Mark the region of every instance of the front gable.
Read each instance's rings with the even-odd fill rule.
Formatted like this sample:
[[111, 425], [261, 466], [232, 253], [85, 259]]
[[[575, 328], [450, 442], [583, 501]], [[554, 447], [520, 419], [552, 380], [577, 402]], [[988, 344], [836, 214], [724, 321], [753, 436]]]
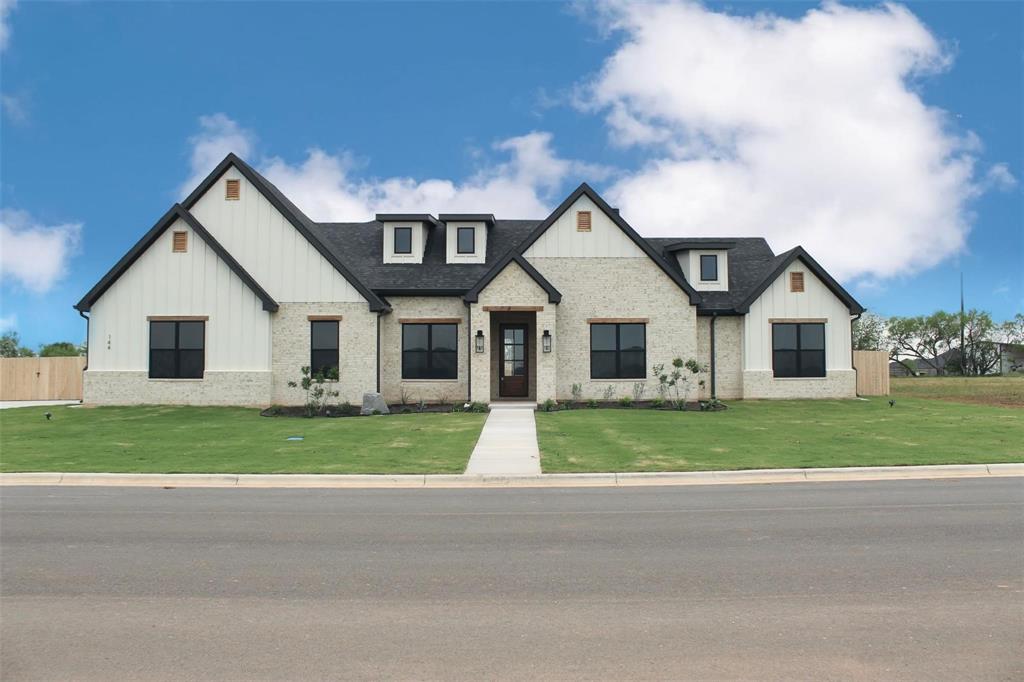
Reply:
[[[675, 271], [636, 231], [587, 184], [583, 183], [532, 232], [517, 248], [517, 252], [527, 258], [650, 258], [666, 276], [688, 295], [691, 304], [696, 305], [701, 301], [700, 295], [679, 272]], [[577, 219], [580, 211], [590, 212], [589, 229], [583, 229]]]
[[[361, 283], [315, 235], [310, 228], [311, 221], [268, 181], [235, 155], [229, 154], [183, 203], [216, 237], [281, 302], [368, 302], [371, 310], [383, 310], [387, 306], [370, 289]], [[228, 189], [228, 181], [237, 182], [237, 193]]]

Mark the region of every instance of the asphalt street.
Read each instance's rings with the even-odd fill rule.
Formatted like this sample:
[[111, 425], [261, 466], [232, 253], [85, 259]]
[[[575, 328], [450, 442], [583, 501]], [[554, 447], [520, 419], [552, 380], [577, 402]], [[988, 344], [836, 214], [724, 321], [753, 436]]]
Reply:
[[276, 490], [6, 487], [0, 491], [0, 673], [4, 680], [229, 679], [914, 679], [928, 680], [1017, 679], [1024, 677], [1024, 478], [651, 488], [384, 490]]

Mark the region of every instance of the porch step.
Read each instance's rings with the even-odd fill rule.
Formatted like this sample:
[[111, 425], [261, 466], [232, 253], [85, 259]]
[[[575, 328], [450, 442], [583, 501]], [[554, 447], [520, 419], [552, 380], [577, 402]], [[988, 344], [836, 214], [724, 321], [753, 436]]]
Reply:
[[522, 409], [537, 410], [537, 403], [529, 401], [499, 401], [489, 403], [487, 407], [491, 410], [496, 409]]

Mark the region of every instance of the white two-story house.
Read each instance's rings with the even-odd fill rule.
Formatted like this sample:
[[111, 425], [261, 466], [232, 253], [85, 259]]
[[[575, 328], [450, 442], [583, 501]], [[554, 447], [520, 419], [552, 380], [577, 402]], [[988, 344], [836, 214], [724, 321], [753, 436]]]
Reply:
[[761, 238], [643, 238], [590, 187], [583, 183], [543, 220], [513, 220], [486, 214], [382, 214], [367, 223], [315, 223], [246, 162], [229, 154], [181, 204], [175, 204], [75, 306], [88, 321], [88, 357], [83, 400], [96, 404], [301, 404], [304, 392], [288, 386], [304, 366], [337, 372], [338, 399], [358, 403], [365, 392], [381, 392], [387, 401], [444, 402], [567, 399], [579, 383], [584, 399], [632, 395], [635, 383], [645, 384], [645, 397], [656, 395], [652, 365], [693, 358], [706, 367], [702, 398], [854, 398], [856, 384], [851, 351], [851, 323], [864, 309], [800, 246], [776, 255]]

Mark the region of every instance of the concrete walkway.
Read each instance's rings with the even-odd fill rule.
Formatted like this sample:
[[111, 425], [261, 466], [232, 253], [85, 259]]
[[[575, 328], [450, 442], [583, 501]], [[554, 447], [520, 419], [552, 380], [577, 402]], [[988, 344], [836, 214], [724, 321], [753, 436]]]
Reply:
[[537, 475], [541, 473], [535, 421], [535, 405], [531, 403], [492, 404], [480, 437], [472, 453], [465, 474], [470, 475]]

